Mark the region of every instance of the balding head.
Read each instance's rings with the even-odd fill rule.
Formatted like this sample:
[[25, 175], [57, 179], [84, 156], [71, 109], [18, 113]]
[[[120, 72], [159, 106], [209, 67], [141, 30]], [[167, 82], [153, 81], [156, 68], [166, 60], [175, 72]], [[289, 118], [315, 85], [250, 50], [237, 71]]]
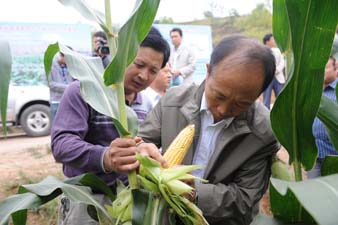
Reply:
[[[243, 36], [238, 35], [234, 35], [225, 38], [215, 47], [213, 51], [211, 56], [210, 61], [209, 71], [211, 76], [213, 69], [217, 66], [221, 66], [227, 69], [230, 69], [236, 67], [243, 67], [244, 69], [249, 66], [253, 66], [262, 68], [264, 79], [261, 92], [263, 92], [267, 87], [273, 78], [275, 73], [275, 59], [270, 49], [254, 39]], [[248, 76], [250, 76], [250, 71], [248, 71]]]

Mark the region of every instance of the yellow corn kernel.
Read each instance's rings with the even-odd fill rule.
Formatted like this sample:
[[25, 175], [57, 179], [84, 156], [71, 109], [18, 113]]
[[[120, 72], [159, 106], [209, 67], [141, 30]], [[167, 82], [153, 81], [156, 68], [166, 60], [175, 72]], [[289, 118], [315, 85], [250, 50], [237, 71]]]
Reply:
[[167, 161], [169, 168], [174, 166], [176, 165], [180, 165], [182, 162], [193, 140], [193, 138], [195, 130], [195, 126], [192, 124], [186, 127], [182, 130], [181, 131], [172, 142], [166, 151], [164, 155], [164, 157]]

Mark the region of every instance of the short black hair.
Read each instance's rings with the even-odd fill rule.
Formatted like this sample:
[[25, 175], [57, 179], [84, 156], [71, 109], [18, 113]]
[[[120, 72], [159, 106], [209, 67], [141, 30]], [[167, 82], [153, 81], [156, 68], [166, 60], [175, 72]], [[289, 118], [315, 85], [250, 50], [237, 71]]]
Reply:
[[149, 32], [148, 31], [148, 35], [157, 35], [161, 37], [163, 37], [159, 30], [153, 26], [152, 26]]
[[171, 29], [170, 34], [173, 32], [178, 32], [181, 37], [183, 36], [183, 34], [182, 29], [178, 28], [179, 27], [175, 27]]
[[272, 36], [273, 38], [273, 34], [271, 33], [266, 34], [263, 38], [263, 42], [265, 45], [267, 41], [268, 42], [271, 38]]
[[264, 80], [261, 92], [264, 92], [265, 90], [271, 82], [274, 76], [276, 67], [275, 64], [275, 58], [272, 53], [271, 49], [260, 43], [254, 39], [239, 35], [233, 35], [225, 38], [215, 47], [211, 55], [210, 62], [210, 70], [212, 71], [215, 66], [223, 60], [223, 59], [236, 53], [242, 53], [242, 56], [246, 62], [250, 63], [255, 62], [259, 62], [263, 64], [264, 75]]
[[105, 32], [101, 31], [98, 31], [94, 33], [93, 36], [94, 37], [100, 37], [104, 39], [105, 40], [107, 40], [107, 37]]
[[142, 47], [148, 47], [153, 49], [158, 52], [163, 53], [163, 60], [161, 68], [165, 67], [169, 59], [170, 53], [170, 49], [169, 45], [165, 39], [164, 39], [160, 33], [156, 28], [152, 27], [147, 35], [140, 45]]

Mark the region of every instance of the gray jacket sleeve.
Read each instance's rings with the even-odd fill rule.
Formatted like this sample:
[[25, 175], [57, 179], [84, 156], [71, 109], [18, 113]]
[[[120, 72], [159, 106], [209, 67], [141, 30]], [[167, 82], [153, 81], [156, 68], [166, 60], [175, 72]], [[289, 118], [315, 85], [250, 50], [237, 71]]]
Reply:
[[203, 214], [209, 222], [219, 224], [216, 222], [227, 222], [228, 225], [246, 224], [250, 224], [253, 218], [258, 212], [258, 204], [263, 195], [266, 191], [271, 173], [271, 169], [272, 153], [277, 151], [280, 147], [277, 142], [274, 142], [261, 149], [260, 153], [251, 158], [242, 166], [236, 171], [230, 183], [224, 184], [227, 182], [214, 184], [208, 183], [196, 183], [196, 188], [198, 195], [198, 206], [203, 212]]
[[142, 137], [142, 139], [146, 142], [154, 143], [159, 149], [162, 146], [161, 141], [161, 100], [160, 100], [153, 109], [147, 116], [147, 117], [143, 123], [140, 127], [138, 136]]

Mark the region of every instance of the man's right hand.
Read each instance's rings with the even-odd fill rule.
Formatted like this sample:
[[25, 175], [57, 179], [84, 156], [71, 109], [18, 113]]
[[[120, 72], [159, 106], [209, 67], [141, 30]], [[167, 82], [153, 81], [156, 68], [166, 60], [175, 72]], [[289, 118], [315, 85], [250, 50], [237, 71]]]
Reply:
[[130, 138], [118, 138], [111, 142], [111, 143], [109, 147], [106, 151], [104, 157], [104, 167], [106, 171], [125, 172], [127, 172], [135, 169], [139, 167], [139, 163], [136, 159], [135, 156], [136, 150], [137, 152], [136, 142], [134, 139]]

